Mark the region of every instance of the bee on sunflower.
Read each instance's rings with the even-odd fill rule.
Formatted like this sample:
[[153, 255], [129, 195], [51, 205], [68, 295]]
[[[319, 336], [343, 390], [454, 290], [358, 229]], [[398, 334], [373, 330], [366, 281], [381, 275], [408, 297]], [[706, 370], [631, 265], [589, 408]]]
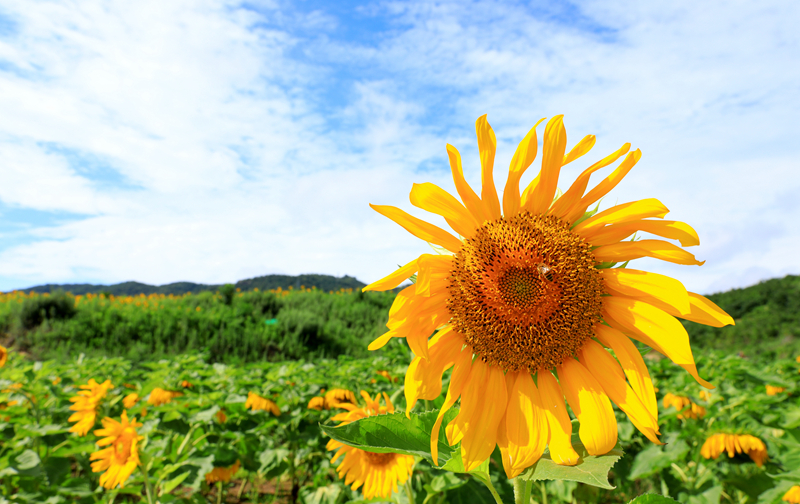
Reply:
[[[588, 153], [596, 139], [589, 134], [567, 153], [567, 134], [560, 115], [549, 120], [544, 131], [541, 171], [520, 194], [520, 180], [538, 153], [536, 124], [521, 141], [512, 159], [501, 201], [494, 186], [495, 135], [484, 114], [476, 122], [482, 185], [479, 196], [465, 181], [459, 151], [447, 144], [452, 175], [461, 201], [432, 183], [414, 184], [409, 197], [412, 205], [444, 218], [458, 236], [392, 206], [370, 205], [375, 210], [442, 252], [420, 256], [362, 290], [389, 290], [416, 274], [416, 282], [399, 292], [389, 312], [388, 331], [370, 344], [370, 350], [379, 349], [393, 338], [405, 338], [415, 356], [404, 378], [409, 415], [418, 399], [436, 399], [441, 392], [443, 371], [453, 368], [448, 390], [431, 435], [433, 461], [438, 460], [438, 435], [445, 412], [460, 399], [460, 412], [444, 429], [451, 446], [461, 442], [461, 454], [466, 470], [476, 469], [499, 445], [506, 473], [511, 479], [536, 462], [548, 445], [551, 457], [557, 464], [574, 465], [580, 460], [570, 440], [572, 429], [567, 403], [580, 422], [579, 436], [589, 455], [602, 455], [613, 449], [618, 439], [613, 401], [646, 437], [660, 445], [657, 399], [647, 367], [632, 340], [636, 340], [660, 352], [685, 369], [705, 388], [714, 388], [698, 374], [686, 330], [675, 317], [717, 327], [734, 323], [731, 317], [703, 296], [687, 291], [679, 281], [663, 275], [624, 267], [632, 260], [647, 257], [684, 265], [704, 264], [683, 248], [700, 244], [696, 232], [686, 223], [662, 219], [670, 210], [654, 198], [618, 204], [599, 212], [599, 200], [615, 187], [642, 157], [638, 149], [630, 153], [629, 143], [585, 169], [562, 195], [556, 191], [561, 168]], [[587, 192], [590, 175], [626, 156], [608, 177]], [[659, 239], [626, 240], [639, 231], [678, 242], [681, 246]]]

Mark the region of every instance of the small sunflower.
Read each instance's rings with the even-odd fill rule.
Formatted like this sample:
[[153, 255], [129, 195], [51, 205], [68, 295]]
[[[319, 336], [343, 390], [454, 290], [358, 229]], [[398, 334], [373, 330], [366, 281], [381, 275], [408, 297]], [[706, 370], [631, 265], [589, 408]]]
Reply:
[[739, 434], [720, 433], [710, 436], [704, 443], [701, 449], [701, 455], [707, 459], [716, 459], [722, 452], [727, 452], [729, 459], [740, 453], [745, 453], [755, 462], [758, 467], [762, 467], [768, 456], [766, 446], [763, 441], [754, 436], [746, 434]]
[[205, 475], [206, 482], [209, 484], [220, 482], [226, 483], [230, 481], [233, 476], [240, 470], [240, 462], [238, 459], [234, 464], [228, 467], [214, 467], [210, 472]]
[[323, 409], [330, 409], [330, 407], [327, 403], [324, 397], [313, 397], [308, 404], [307, 409], [312, 409], [321, 411]]
[[95, 426], [98, 405], [106, 395], [109, 390], [115, 386], [108, 379], [100, 385], [92, 377], [86, 385], [79, 386], [80, 390], [77, 395], [69, 399], [73, 404], [69, 409], [75, 412], [68, 419], [69, 422], [77, 422], [68, 431], [77, 433], [80, 436], [84, 436]]
[[782, 500], [794, 504], [800, 504], [800, 486], [797, 485], [793, 486], [783, 495]]
[[126, 411], [123, 411], [119, 422], [111, 418], [102, 419], [103, 429], [95, 430], [95, 435], [102, 438], [96, 444], [101, 447], [111, 445], [91, 454], [90, 459], [94, 461], [91, 466], [93, 472], [107, 471], [100, 478], [100, 485], [107, 489], [112, 489], [118, 485], [122, 488], [127, 480], [140, 462], [138, 448], [138, 442], [144, 437], [137, 435], [136, 428], [143, 424], [137, 422], [135, 417], [129, 421]]
[[129, 409], [133, 407], [139, 400], [139, 394], [134, 392], [127, 395], [123, 398], [123, 404], [124, 408]]
[[[494, 185], [495, 134], [483, 115], [476, 124], [482, 171], [480, 196], [465, 182], [459, 152], [448, 143], [447, 150], [459, 200], [432, 183], [414, 184], [410, 194], [411, 204], [443, 217], [458, 236], [391, 206], [370, 206], [442, 252], [422, 255], [362, 290], [389, 290], [416, 274], [416, 282], [398, 293], [389, 313], [388, 331], [370, 344], [371, 351], [384, 346], [392, 337], [405, 338], [415, 355], [404, 381], [409, 413], [418, 399], [435, 399], [441, 393], [443, 371], [453, 366], [449, 389], [430, 438], [435, 461], [438, 454], [437, 438], [445, 412], [460, 398], [461, 411], [445, 430], [451, 446], [461, 441], [462, 458], [468, 471], [477, 468], [499, 444], [507, 476], [514, 477], [539, 459], [547, 443], [554, 462], [573, 466], [579, 459], [569, 440], [572, 428], [566, 403], [580, 420], [579, 437], [590, 455], [602, 455], [614, 448], [618, 430], [611, 404], [613, 400], [648, 439], [658, 444], [657, 401], [650, 374], [632, 339], [648, 345], [688, 371], [703, 387], [714, 388], [697, 373], [686, 330], [675, 317], [717, 327], [733, 323], [732, 318], [703, 296], [688, 291], [678, 280], [659, 274], [613, 266], [646, 256], [684, 265], [702, 265], [692, 254], [672, 243], [660, 239], [625, 240], [639, 231], [680, 242], [683, 247], [700, 244], [696, 232], [684, 222], [662, 220], [669, 210], [655, 198], [619, 204], [599, 212], [591, 208], [623, 179], [642, 156], [639, 150], [629, 153], [630, 143], [584, 170], [563, 195], [556, 194], [560, 169], [587, 153], [596, 141], [591, 134], [566, 153], [566, 132], [560, 115], [553, 118], [545, 126], [541, 172], [520, 194], [520, 178], [537, 155], [536, 125], [530, 130], [513, 155], [501, 203]], [[591, 174], [628, 154], [618, 167], [595, 187], [586, 191]], [[486, 396], [492, 398], [493, 408], [483, 407]]]
[[770, 396], [774, 396], [779, 394], [785, 391], [787, 389], [784, 387], [770, 385], [766, 385], [766, 394]]
[[706, 412], [705, 408], [698, 405], [685, 396], [680, 396], [668, 393], [663, 397], [663, 405], [665, 409], [673, 406], [679, 413], [676, 418], [683, 419], [696, 419], [705, 417]]
[[276, 416], [280, 416], [280, 410], [276, 403], [269, 399], [260, 396], [252, 392], [248, 392], [248, 397], [245, 403], [245, 408], [251, 408], [252, 411], [264, 410], [269, 412]]
[[334, 388], [325, 393], [325, 399], [330, 408], [337, 407], [341, 403], [357, 404], [355, 394], [351, 391], [346, 389]]
[[[378, 497], [388, 499], [392, 493], [398, 491], [398, 484], [405, 484], [412, 472], [414, 461], [412, 456], [393, 453], [374, 453], [354, 448], [331, 439], [325, 447], [329, 450], [338, 450], [331, 460], [332, 464], [343, 455], [344, 457], [337, 469], [340, 478], [344, 478], [346, 486], [352, 484], [351, 489], [356, 490], [363, 485], [362, 492], [366, 500]], [[380, 405], [380, 394], [376, 394], [374, 401], [364, 390], [360, 392], [366, 403], [366, 407], [361, 407], [348, 403], [340, 403], [337, 407], [348, 410], [333, 417], [334, 421], [341, 421], [340, 426], [370, 416], [393, 413], [394, 409], [389, 397], [384, 393], [385, 406]]]
[[171, 402], [173, 398], [179, 397], [185, 395], [181, 392], [177, 391], [166, 390], [158, 387], [152, 390], [147, 400], [148, 404], [155, 406], [159, 406]]

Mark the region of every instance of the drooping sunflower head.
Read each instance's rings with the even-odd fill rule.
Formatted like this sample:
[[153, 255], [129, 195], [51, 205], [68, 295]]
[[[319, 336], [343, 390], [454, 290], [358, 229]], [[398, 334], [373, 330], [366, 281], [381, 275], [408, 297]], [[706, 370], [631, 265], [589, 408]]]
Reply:
[[[538, 154], [536, 125], [526, 135], [513, 155], [501, 199], [494, 185], [495, 135], [484, 115], [475, 122], [481, 166], [480, 195], [465, 181], [459, 152], [448, 143], [447, 150], [458, 199], [432, 183], [414, 184], [409, 197], [412, 205], [442, 217], [457, 235], [391, 206], [370, 205], [443, 253], [422, 255], [363, 290], [389, 290], [416, 274], [416, 282], [398, 293], [389, 314], [388, 331], [370, 344], [370, 350], [378, 349], [394, 338], [404, 338], [416, 356], [406, 374], [405, 392], [409, 411], [419, 399], [433, 400], [441, 394], [443, 371], [453, 367], [448, 393], [432, 433], [432, 451], [437, 457], [437, 438], [444, 412], [460, 400], [461, 411], [445, 430], [451, 445], [460, 442], [466, 469], [474, 469], [500, 445], [508, 477], [514, 477], [537, 460], [549, 439], [550, 454], [557, 463], [576, 464], [579, 456], [569, 443], [572, 426], [566, 409], [567, 403], [580, 421], [580, 438], [590, 455], [605, 454], [615, 446], [618, 434], [611, 401], [617, 404], [636, 427], [655, 443], [659, 443], [658, 408], [653, 383], [633, 339], [653, 348], [687, 370], [703, 387], [714, 388], [698, 375], [685, 328], [675, 317], [718, 327], [734, 322], [708, 299], [687, 291], [679, 281], [662, 275], [627, 268], [628, 261], [648, 257], [685, 265], [703, 264], [683, 248], [700, 244], [696, 232], [684, 222], [662, 220], [669, 210], [658, 200], [648, 199], [618, 204], [601, 211], [598, 203], [638, 163], [642, 153], [627, 144], [584, 170], [564, 193], [556, 191], [561, 168], [588, 153], [596, 139], [589, 134], [567, 152], [567, 138], [561, 115], [549, 120], [544, 130], [541, 170], [521, 192], [520, 180]], [[587, 191], [591, 175], [623, 158], [611, 174]], [[494, 405], [488, 414], [480, 404], [489, 395]], [[665, 239], [628, 239], [641, 233]]]
[[240, 461], [236, 460], [234, 464], [228, 467], [215, 467], [205, 475], [206, 482], [209, 484], [220, 482], [226, 483], [230, 481], [233, 476], [240, 470]]
[[[345, 484], [356, 490], [363, 485], [362, 492], [367, 500], [377, 497], [388, 499], [393, 493], [398, 491], [398, 484], [404, 484], [410, 476], [414, 465], [414, 457], [393, 453], [374, 453], [352, 447], [331, 439], [327, 444], [327, 450], [337, 450], [330, 462], [335, 463], [340, 457], [344, 457], [337, 469], [340, 478], [345, 478]], [[373, 400], [366, 391], [360, 391], [365, 403], [363, 407], [353, 403], [339, 403], [336, 407], [347, 410], [333, 417], [332, 420], [337, 421], [344, 425], [366, 417], [385, 414], [394, 412], [394, 408], [388, 396], [383, 393], [384, 405], [380, 405], [381, 395], [377, 393]]]
[[151, 391], [147, 401], [147, 403], [154, 406], [158, 406], [170, 403], [174, 398], [179, 397], [184, 395], [183, 393], [178, 391], [166, 390], [160, 387], [156, 387]]
[[738, 454], [746, 454], [755, 462], [757, 466], [762, 467], [768, 456], [766, 445], [762, 440], [754, 436], [747, 434], [717, 433], [706, 439], [701, 449], [701, 455], [707, 459], [716, 459], [722, 453], [727, 452], [728, 457], [732, 458]]
[[95, 430], [95, 435], [101, 438], [96, 444], [101, 447], [108, 446], [91, 454], [90, 460], [94, 461], [91, 466], [93, 472], [107, 471], [100, 478], [100, 485], [107, 489], [112, 489], [118, 485], [122, 487], [140, 462], [138, 448], [138, 442], [144, 438], [138, 435], [136, 429], [143, 425], [137, 422], [135, 417], [130, 420], [124, 410], [119, 421], [109, 418], [102, 418], [103, 429]]
[[249, 408], [253, 411], [267, 411], [276, 416], [280, 416], [281, 412], [277, 404], [271, 400], [260, 396], [252, 392], [248, 392], [248, 397], [245, 403], [245, 408]]

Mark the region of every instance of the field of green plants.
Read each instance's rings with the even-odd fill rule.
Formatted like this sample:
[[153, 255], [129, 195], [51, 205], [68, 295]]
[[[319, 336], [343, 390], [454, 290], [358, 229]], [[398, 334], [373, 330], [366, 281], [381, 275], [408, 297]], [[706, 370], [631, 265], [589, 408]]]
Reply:
[[[196, 502], [301, 502], [309, 504], [363, 502], [362, 492], [352, 490], [339, 478], [321, 426], [333, 427], [340, 408], [309, 409], [309, 403], [323, 404], [325, 393], [334, 389], [350, 390], [361, 405], [360, 391], [385, 394], [399, 411], [404, 410], [403, 377], [411, 358], [407, 347], [398, 340], [372, 354], [338, 351], [315, 342], [322, 333], [360, 346], [380, 332], [393, 296], [311, 292], [206, 294], [173, 298], [72, 298], [66, 295], [39, 296], [7, 295], [0, 303], [0, 323], [13, 346], [0, 373], [0, 502]], [[792, 337], [796, 327], [784, 321], [778, 325], [778, 338], [789, 338], [781, 345], [734, 345], [727, 351], [701, 347], [694, 350], [701, 374], [718, 387], [707, 395], [684, 370], [653, 352], [645, 355], [658, 393], [663, 446], [654, 446], [619, 412], [619, 447], [608, 457], [586, 457], [583, 474], [571, 471], [564, 480], [548, 481], [548, 456], [520, 477], [534, 480], [533, 502], [625, 503], [644, 493], [662, 494], [684, 503], [778, 503], [793, 485], [800, 485], [800, 370]], [[391, 497], [397, 504], [471, 503], [496, 502], [478, 475], [438, 469], [423, 448], [417, 452], [412, 478]], [[93, 472], [103, 418], [119, 420], [124, 411], [142, 425], [136, 429], [141, 462], [122, 488], [108, 489], [101, 485], [104, 471]], [[265, 353], [266, 343], [276, 341], [269, 331], [288, 331], [289, 323], [282, 321], [303, 308], [318, 320], [315, 331], [296, 332], [294, 355]], [[718, 434], [756, 437], [766, 449], [765, 461], [754, 451], [709, 458], [706, 440]], [[85, 436], [76, 432], [75, 399], [89, 382], [108, 383], [95, 405], [97, 416]], [[515, 501], [496, 452], [483, 470], [504, 502]], [[241, 323], [253, 330], [247, 351], [223, 329]], [[419, 402], [414, 411], [432, 410], [418, 426], [423, 437], [443, 398]], [[771, 298], [738, 313], [737, 325], [752, 312], [778, 311]], [[167, 344], [169, 331], [182, 331], [182, 343]], [[50, 343], [62, 353], [41, 351]]]

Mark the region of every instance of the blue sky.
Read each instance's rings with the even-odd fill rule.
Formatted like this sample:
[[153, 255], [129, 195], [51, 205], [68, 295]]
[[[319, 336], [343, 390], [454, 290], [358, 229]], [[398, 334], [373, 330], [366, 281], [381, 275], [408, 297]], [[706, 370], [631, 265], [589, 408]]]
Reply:
[[800, 37], [795, 28], [800, 6], [791, 2], [512, 2], [192, 1], [84, 2], [8, 0], [0, 9], [0, 280], [0, 291], [46, 283], [113, 283], [130, 280], [159, 284], [183, 280], [218, 284], [271, 273], [352, 275], [368, 283], [429, 248], [368, 208], [368, 203], [393, 204], [427, 218], [407, 202], [411, 183], [430, 181], [452, 191], [444, 144], [451, 143], [461, 151], [468, 180], [476, 186], [480, 179], [474, 123], [485, 112], [498, 137], [496, 184], [502, 189], [506, 168], [518, 142], [538, 119], [564, 113], [570, 145], [589, 133], [599, 139], [592, 152], [563, 171], [561, 186], [567, 187], [580, 169], [628, 141], [643, 151], [643, 159], [603, 204], [657, 197], [671, 209], [670, 217], [694, 225], [702, 242], [693, 252], [708, 263], [697, 268], [640, 260], [638, 267], [676, 276], [694, 291], [705, 293], [749, 285], [766, 278], [800, 273], [800, 145], [796, 118], [800, 109]]

